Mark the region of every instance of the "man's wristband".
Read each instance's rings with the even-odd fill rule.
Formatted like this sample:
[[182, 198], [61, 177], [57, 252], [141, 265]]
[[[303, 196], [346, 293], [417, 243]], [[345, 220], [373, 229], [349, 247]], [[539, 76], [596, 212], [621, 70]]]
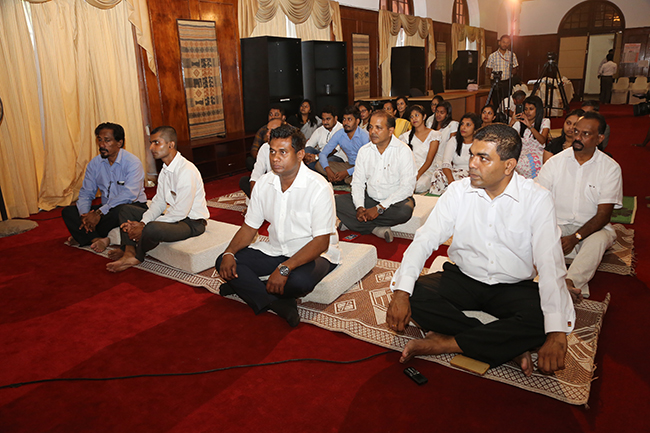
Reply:
[[231, 255], [235, 260], [237, 260], [234, 253], [230, 252], [225, 252], [224, 251], [223, 256], [227, 255]]

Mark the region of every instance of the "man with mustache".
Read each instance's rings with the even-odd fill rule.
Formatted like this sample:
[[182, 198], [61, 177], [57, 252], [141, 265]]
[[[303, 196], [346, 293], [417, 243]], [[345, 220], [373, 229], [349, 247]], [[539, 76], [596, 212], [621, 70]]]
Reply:
[[[217, 259], [215, 267], [227, 284], [222, 284], [219, 292], [223, 296], [235, 293], [247, 303], [257, 315], [270, 309], [284, 319], [293, 328], [300, 323], [296, 299], [310, 293], [320, 281], [340, 263], [340, 253], [335, 223], [336, 219], [332, 186], [320, 175], [303, 164], [305, 139], [301, 131], [289, 125], [283, 125], [271, 131], [269, 145], [269, 159], [272, 171], [259, 178], [253, 190], [244, 223], [235, 235], [226, 249]], [[269, 242], [253, 242], [259, 229], [265, 221], [269, 222]], [[269, 275], [268, 280], [264, 283], [259, 277]]]
[[352, 230], [365, 234], [371, 233], [391, 243], [395, 237], [390, 227], [407, 222], [411, 218], [415, 204], [413, 197], [417, 172], [412, 151], [407, 145], [394, 136], [395, 117], [383, 110], [372, 112], [369, 123], [370, 142], [361, 147], [357, 154], [351, 185], [351, 194], [337, 195], [336, 200], [337, 217], [342, 221], [338, 228], [343, 231]]
[[597, 148], [603, 142], [606, 125], [605, 119], [597, 112], [587, 112], [577, 122], [575, 128], [575, 139], [571, 147], [549, 159], [543, 166], [537, 179], [538, 183], [551, 191], [554, 199], [558, 223], [562, 232], [562, 246], [566, 258], [573, 259], [567, 275], [567, 286], [576, 301], [589, 296], [588, 283], [594, 275], [606, 250], [611, 247], [616, 239], [616, 233], [609, 222], [614, 208], [621, 208], [623, 196], [622, 185], [622, 173], [619, 164]]
[[[417, 232], [391, 282], [392, 296], [386, 316], [388, 326], [396, 332], [402, 332], [411, 320], [428, 332], [425, 338], [412, 340], [404, 348], [400, 362], [408, 362], [413, 356], [460, 353], [495, 367], [514, 358], [527, 376], [534, 371], [530, 351], [539, 346], [538, 369], [547, 373], [563, 369], [567, 346], [567, 335], [575, 325], [575, 312], [565, 281], [566, 271], [552, 197], [547, 190], [514, 172], [523, 146], [518, 132], [504, 124], [491, 124], [479, 130], [470, 149], [469, 177], [452, 183], [438, 201], [426, 222]], [[420, 276], [424, 264], [434, 250], [453, 235], [453, 241], [447, 252], [453, 263], [445, 263], [443, 271]], [[463, 310], [483, 310], [499, 319], [486, 325], [464, 314]], [[532, 280], [539, 274], [539, 284]]]
[[[83, 246], [90, 245], [95, 252], [103, 252], [109, 245], [108, 232], [120, 224], [119, 219], [120, 208], [128, 204], [147, 210], [147, 200], [144, 190], [144, 169], [139, 159], [124, 149], [125, 134], [122, 125], [108, 122], [97, 126], [95, 130], [96, 142], [99, 148], [99, 155], [90, 160], [86, 168], [83, 184], [76, 205], [68, 206], [62, 210], [62, 218], [71, 235], [67, 241]], [[91, 205], [99, 189], [101, 196], [101, 205]]]

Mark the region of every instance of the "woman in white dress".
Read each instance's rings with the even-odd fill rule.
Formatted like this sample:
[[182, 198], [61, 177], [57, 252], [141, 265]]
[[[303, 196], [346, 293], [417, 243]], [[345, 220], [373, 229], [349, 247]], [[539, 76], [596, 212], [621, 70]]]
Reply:
[[481, 126], [481, 119], [476, 113], [467, 113], [460, 119], [459, 134], [456, 135], [455, 140], [450, 140], [444, 152], [442, 167], [434, 172], [430, 193], [440, 195], [445, 192], [449, 184], [455, 181], [469, 176], [469, 163], [470, 155], [469, 150], [474, 140], [474, 134]]
[[426, 124], [425, 122], [426, 127], [431, 128], [432, 128], [432, 124], [435, 118], [436, 109], [439, 104], [443, 102], [444, 102], [444, 98], [439, 95], [437, 95], [432, 98], [430, 105], [432, 115], [426, 119]]
[[458, 128], [458, 122], [453, 120], [452, 119], [452, 109], [451, 105], [448, 101], [444, 101], [437, 105], [431, 128], [439, 133], [439, 146], [433, 161], [434, 169], [441, 169], [444, 151], [448, 142], [454, 141], [450, 138], [455, 136]]
[[415, 193], [423, 193], [429, 191], [432, 181], [432, 177], [434, 169], [433, 161], [439, 145], [438, 137], [439, 133], [428, 128], [425, 124], [426, 115], [423, 107], [419, 105], [414, 105], [411, 109], [410, 120], [413, 128], [400, 136], [400, 140], [409, 145], [413, 152], [416, 167], [418, 167], [417, 178]]
[[530, 96], [524, 100], [524, 112], [517, 114], [513, 117], [514, 122], [511, 126], [520, 133], [522, 140], [522, 147], [521, 154], [516, 167], [516, 172], [527, 178], [533, 179], [537, 177], [542, 166], [543, 162], [543, 156], [550, 128], [550, 119], [544, 118], [543, 101], [537, 96]]

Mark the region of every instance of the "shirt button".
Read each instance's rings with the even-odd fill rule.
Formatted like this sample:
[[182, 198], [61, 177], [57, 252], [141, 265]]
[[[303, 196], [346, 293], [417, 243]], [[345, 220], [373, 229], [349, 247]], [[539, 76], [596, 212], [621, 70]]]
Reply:
[[495, 262], [491, 261], [489, 262], [492, 264]]

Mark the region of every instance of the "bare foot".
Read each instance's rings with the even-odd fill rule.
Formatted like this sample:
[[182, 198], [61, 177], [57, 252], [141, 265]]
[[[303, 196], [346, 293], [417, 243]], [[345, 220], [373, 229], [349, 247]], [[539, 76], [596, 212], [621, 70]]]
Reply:
[[142, 263], [133, 256], [127, 256], [117, 261], [109, 263], [105, 266], [108, 271], [116, 273], [121, 272], [129, 268], [137, 265]]
[[106, 238], [98, 238], [94, 240], [93, 241], [90, 247], [93, 251], [100, 253], [104, 251], [110, 245], [110, 241], [108, 237], [104, 237]]
[[520, 366], [524, 374], [528, 377], [532, 375], [533, 369], [533, 364], [531, 354], [527, 351], [515, 358], [514, 359]]
[[574, 303], [580, 303], [583, 299], [583, 297], [581, 289], [575, 287], [572, 281], [573, 280], [567, 279], [566, 281], [567, 287], [570, 293]]
[[67, 244], [70, 246], [77, 246], [80, 244], [72, 237], [74, 236], [69, 236], [69, 238], [67, 240]]
[[455, 338], [453, 337], [429, 331], [426, 335], [424, 339], [410, 340], [404, 349], [400, 358], [400, 363], [405, 363], [412, 359], [414, 356], [425, 355], [436, 355], [446, 353], [462, 353], [462, 351], [457, 344]]
[[115, 261], [120, 259], [124, 256], [124, 251], [119, 248], [116, 248], [109, 250], [107, 254], [109, 258], [110, 259]]

